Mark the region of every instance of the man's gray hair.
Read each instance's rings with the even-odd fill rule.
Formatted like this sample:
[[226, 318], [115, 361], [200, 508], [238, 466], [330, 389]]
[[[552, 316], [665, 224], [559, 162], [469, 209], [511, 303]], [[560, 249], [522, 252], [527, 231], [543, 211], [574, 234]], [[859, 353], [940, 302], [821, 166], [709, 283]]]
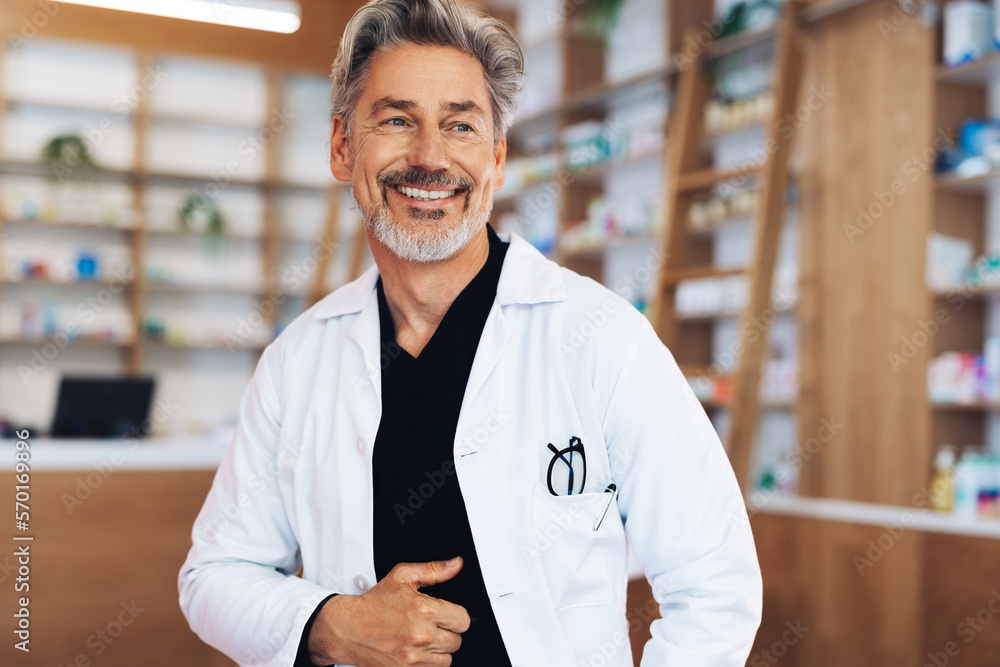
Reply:
[[374, 53], [407, 43], [453, 47], [481, 61], [492, 106], [495, 145], [506, 132], [515, 112], [523, 75], [523, 53], [513, 31], [502, 21], [489, 17], [473, 8], [463, 0], [371, 0], [354, 15], [346, 27], [333, 68], [331, 97], [333, 114], [344, 117], [348, 139], [350, 135], [353, 111], [367, 81], [369, 62]]

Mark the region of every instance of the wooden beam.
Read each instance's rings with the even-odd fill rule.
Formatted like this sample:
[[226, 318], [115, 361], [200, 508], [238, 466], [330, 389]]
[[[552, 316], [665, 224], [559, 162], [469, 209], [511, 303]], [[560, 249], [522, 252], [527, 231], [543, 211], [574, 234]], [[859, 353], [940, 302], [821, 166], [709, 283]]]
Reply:
[[[666, 223], [661, 254], [662, 259], [650, 315], [653, 325], [664, 344], [672, 348], [677, 342], [674, 295], [668, 288], [670, 274], [677, 269], [688, 266], [690, 249], [685, 227], [690, 200], [680, 190], [681, 176], [704, 165], [701, 142], [704, 107], [710, 92], [708, 84], [701, 72], [700, 55], [681, 70], [676, 97], [676, 106], [669, 124], [669, 136], [664, 173]], [[697, 40], [698, 31], [690, 28], [686, 39]]]
[[[753, 486], [749, 477], [754, 463], [759, 412], [759, 389], [762, 363], [767, 341], [766, 328], [759, 330], [765, 314], [772, 309], [771, 293], [779, 240], [784, 221], [788, 158], [793, 136], [781, 131], [790, 114], [794, 116], [802, 74], [803, 49], [798, 28], [798, 15], [803, 5], [797, 0], [790, 0], [785, 6], [780, 22], [773, 80], [775, 104], [766, 144], [768, 155], [760, 170], [758, 185], [760, 193], [754, 228], [754, 256], [751, 264], [749, 301], [741, 319], [742, 349], [734, 378], [733, 400], [730, 409], [730, 421], [727, 450], [738, 480], [745, 490]], [[749, 330], [757, 335], [746, 335]]]
[[[148, 94], [137, 96], [137, 102], [134, 112], [134, 129], [135, 160], [132, 184], [132, 206], [136, 216], [130, 235], [132, 274], [129, 292], [129, 311], [133, 320], [133, 339], [126, 349], [126, 372], [131, 375], [142, 374], [146, 345], [144, 323], [147, 297], [146, 256], [148, 241], [147, 191], [148, 184], [145, 176], [147, 172], [147, 145], [151, 115]], [[153, 67], [153, 54], [146, 48], [137, 53], [137, 82], [141, 82], [147, 71]]]
[[[279, 200], [282, 192], [272, 185], [264, 188], [264, 216], [261, 243], [261, 256], [263, 277], [264, 299], [270, 299], [278, 285], [281, 245], [281, 228]], [[284, 132], [282, 110], [284, 102], [284, 75], [278, 68], [268, 68], [267, 73], [267, 126], [272, 129], [271, 138], [265, 148], [265, 181], [270, 184], [279, 183], [281, 176], [281, 156]], [[277, 304], [270, 304], [274, 307], [262, 308], [265, 323], [272, 335], [275, 330], [279, 315]]]
[[755, 175], [758, 171], [757, 165], [749, 164], [731, 168], [720, 169], [710, 168], [692, 172], [682, 173], [679, 178], [677, 185], [677, 190], [684, 193], [708, 189], [720, 183], [732, 180], [741, 180]]
[[365, 224], [362, 222], [358, 227], [353, 241], [351, 262], [349, 268], [348, 281], [352, 281], [361, 275], [364, 261], [368, 247], [368, 241]]
[[329, 266], [332, 258], [337, 251], [339, 240], [339, 223], [340, 201], [342, 194], [342, 187], [339, 182], [335, 182], [327, 189], [327, 215], [324, 230], [318, 242], [317, 253], [317, 267], [312, 279], [308, 300], [309, 305], [314, 304], [324, 297], [327, 291], [325, 284]]

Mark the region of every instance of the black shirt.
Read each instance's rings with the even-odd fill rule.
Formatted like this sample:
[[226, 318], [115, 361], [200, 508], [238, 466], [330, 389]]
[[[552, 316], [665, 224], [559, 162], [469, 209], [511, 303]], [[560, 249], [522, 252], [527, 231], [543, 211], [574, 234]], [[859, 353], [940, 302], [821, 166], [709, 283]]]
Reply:
[[[461, 555], [464, 563], [459, 573], [449, 581], [420, 589], [423, 593], [465, 607], [473, 621], [462, 637], [462, 647], [453, 655], [452, 667], [510, 667], [510, 662], [490, 605], [454, 465], [453, 448], [461, 404], [482, 331], [494, 301], [501, 268], [509, 244], [501, 241], [488, 224], [489, 254], [486, 263], [452, 303], [430, 340], [415, 359], [395, 343], [395, 331], [380, 276], [377, 285], [382, 348], [390, 359], [382, 370], [382, 415], [373, 451], [374, 520], [374, 553], [376, 578], [381, 581], [397, 563], [445, 560]], [[311, 664], [303, 659], [307, 636], [321, 603], [304, 630], [296, 666]]]

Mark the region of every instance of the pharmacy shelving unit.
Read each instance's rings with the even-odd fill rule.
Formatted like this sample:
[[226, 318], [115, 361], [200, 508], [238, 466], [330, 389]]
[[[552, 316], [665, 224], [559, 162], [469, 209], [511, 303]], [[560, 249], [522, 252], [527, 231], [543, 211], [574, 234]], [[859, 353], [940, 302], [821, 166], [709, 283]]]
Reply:
[[[666, 259], [659, 274], [652, 320], [662, 338], [692, 375], [719, 376], [719, 372], [693, 370], [689, 365], [699, 364], [710, 368], [713, 355], [705, 349], [705, 341], [710, 339], [711, 320], [678, 317], [676, 305], [678, 288], [687, 280], [746, 276], [749, 296], [740, 318], [739, 358], [734, 374], [727, 432], [727, 449], [738, 479], [745, 488], [750, 482], [760, 412], [759, 389], [768, 336], [767, 325], [754, 325], [773, 309], [772, 288], [780, 237], [785, 218], [786, 188], [792, 137], [781, 132], [781, 123], [794, 111], [800, 86], [802, 49], [798, 30], [799, 2], [786, 3], [779, 29], [743, 37], [741, 48], [776, 38], [772, 83], [774, 110], [768, 126], [763, 160], [721, 167], [708, 164], [704, 152], [704, 117], [711, 87], [702, 58], [698, 58], [681, 73], [671, 134], [677, 138], [671, 144], [666, 185], [668, 219], [662, 254]], [[753, 220], [751, 257], [744, 268], [720, 268], [713, 266], [711, 241], [692, 233], [689, 217], [695, 195], [724, 183], [744, 181], [755, 178], [759, 198]], [[729, 55], [734, 51], [723, 43], [717, 49]]]
[[[1000, 183], [1000, 171], [971, 177], [942, 174], [935, 178], [933, 231], [970, 242], [976, 259], [989, 252], [997, 253], [995, 225], [989, 220], [995, 213], [997, 187]], [[933, 336], [932, 357], [948, 352], [983, 352], [987, 332], [998, 333], [991, 325], [1000, 291], [996, 276], [983, 275], [980, 280], [959, 284], [950, 289], [940, 290], [927, 287], [933, 313], [943, 313], [947, 320]], [[965, 119], [995, 118], [1000, 112], [992, 100], [1000, 77], [1000, 54], [995, 53], [977, 61], [957, 67], [938, 66], [935, 73], [936, 128], [958, 128]], [[968, 403], [928, 403], [931, 414], [931, 446], [933, 452], [944, 445], [981, 447], [990, 444], [990, 423], [1000, 409], [997, 403], [977, 402]]]
[[[621, 272], [609, 264], [609, 251], [632, 247], [652, 255], [662, 218], [659, 200], [645, 216], [648, 224], [624, 234], [612, 232], [581, 240], [573, 233], [588, 217], [588, 208], [594, 199], [608, 194], [612, 180], [626, 178], [630, 170], [654, 172], [662, 167], [667, 106], [678, 69], [670, 55], [682, 51], [682, 26], [708, 23], [712, 12], [708, 3], [666, 2], [630, 2], [634, 11], [651, 10], [647, 16], [662, 23], [652, 30], [654, 57], [633, 72], [618, 75], [610, 71], [614, 66], [605, 59], [610, 37], [595, 35], [584, 28], [585, 3], [539, 3], [532, 13], [524, 2], [518, 16], [506, 18], [521, 31], [527, 57], [528, 80], [545, 70], [549, 96], [545, 103], [522, 112], [508, 134], [508, 164], [516, 163], [520, 158], [548, 156], [552, 163], [537, 180], [502, 190], [496, 199], [493, 219], [500, 229], [510, 228], [530, 238], [541, 238], [540, 247], [562, 265], [612, 286]], [[629, 142], [631, 128], [617, 121], [632, 108], [660, 104], [664, 114], [650, 123], [653, 139], [639, 150], [633, 144], [610, 159], [599, 159], [590, 164], [575, 162], [568, 154], [566, 137], [578, 124], [590, 122], [601, 126], [601, 134], [612, 141]], [[539, 35], [533, 25], [552, 21], [557, 17], [554, 28]], [[535, 215], [548, 206], [550, 215]]]
[[[0, 89], [0, 126], [8, 139], [18, 142], [8, 124], [38, 111], [63, 118], [65, 127], [111, 119], [105, 143], [117, 142], [117, 159], [106, 161], [99, 142], [94, 160], [98, 167], [67, 169], [57, 182], [35, 152], [25, 153], [23, 142], [12, 154], [0, 146], [0, 179], [34, 179], [48, 196], [70, 187], [77, 193], [114, 186], [120, 193], [112, 222], [96, 220], [92, 211], [83, 216], [43, 210], [53, 202], [41, 203], [38, 210], [0, 216], [0, 237], [8, 251], [23, 237], [38, 243], [69, 243], [76, 248], [112, 246], [127, 257], [128, 271], [91, 280], [42, 275], [21, 280], [19, 270], [11, 271], [0, 286], [7, 307], [26, 301], [61, 304], [70, 320], [78, 319], [72, 308], [83, 299], [114, 295], [112, 306], [124, 314], [113, 334], [62, 336], [62, 324], [24, 336], [7, 330], [0, 341], [0, 352], [9, 351], [7, 374], [37, 350], [61, 368], [63, 347], [88, 350], [83, 366], [137, 374], [204, 364], [203, 352], [248, 354], [249, 365], [278, 328], [335, 285], [358, 275], [367, 258], [365, 235], [342, 230], [345, 192], [332, 181], [319, 154], [327, 137], [323, 126], [284, 130], [303, 116], [315, 124], [330, 121], [321, 111], [329, 93], [325, 78], [291, 70], [114, 47], [51, 40], [28, 48], [51, 48], [48, 66], [77, 52], [99, 52], [115, 72], [136, 86], [123, 89], [121, 99], [132, 93], [127, 109], [89, 100], [55, 99], [28, 85], [29, 92]], [[255, 83], [257, 98], [258, 118], [232, 117], [157, 104], [158, 84], [142, 89], [143, 76], [156, 71], [173, 72], [164, 79], [231, 67]], [[211, 192], [214, 184], [223, 194], [234, 192], [254, 203], [249, 212], [258, 221], [249, 224], [245, 207], [226, 217], [226, 227], [218, 238], [181, 228], [175, 220], [183, 195], [164, 208], [162, 193]], [[237, 170], [224, 175], [203, 165], [162, 164], [163, 144], [179, 137], [229, 137], [233, 142], [220, 148], [240, 160]], [[157, 249], [202, 256], [210, 246], [222, 256], [238, 258], [247, 269], [212, 274], [217, 280], [195, 280], [184, 275], [164, 275], [153, 269]], [[212, 330], [188, 335], [157, 335], [154, 324], [167, 319], [152, 315], [165, 306], [186, 316], [215, 318]], [[217, 324], [223, 311], [253, 323], [251, 335], [230, 332]], [[254, 136], [259, 140], [251, 157], [240, 149]], [[290, 131], [300, 144], [290, 147], [285, 140]], [[297, 270], [297, 280], [288, 280], [288, 264]], [[70, 366], [81, 369], [79, 354]], [[292, 105], [291, 122], [285, 115]]]
[[[537, 37], [530, 11], [518, 22], [533, 34], [524, 36], [529, 81], [550, 64], [536, 52], [552, 61], [557, 76], [541, 77], [559, 94], [544, 108], [532, 107], [519, 118], [509, 133], [508, 164], [516, 164], [520, 157], [540, 161], [544, 166], [517, 187], [506, 187], [497, 195], [494, 217], [498, 227], [514, 229], [539, 245], [561, 264], [601, 282], [645, 309], [655, 297], [655, 282], [665, 263], [664, 228], [669, 209], [666, 193], [672, 181], [667, 153], [676, 126], [678, 92], [686, 62], [712, 60], [754, 49], [773, 52], [779, 30], [773, 26], [712, 43], [712, 8], [709, 3], [677, 2], [626, 2], [624, 11], [642, 12], [642, 22], [664, 20], [661, 60], [622, 76], [607, 54], [613, 50], [614, 30], [601, 40], [583, 31], [583, 7], [565, 12], [557, 30]], [[661, 335], [693, 380], [700, 381], [714, 354], [735, 328], [739, 312], [724, 310], [675, 316], [683, 336], [675, 337], [661, 327]], [[654, 200], [645, 226], [623, 232], [580, 234], [592, 221], [591, 204], [598, 198], [611, 199], [627, 179], [638, 180]], [[755, 141], [763, 145], [766, 117], [740, 118], [726, 128], [698, 139], [697, 154], [728, 153], [746, 160]], [[761, 399], [768, 422], [761, 427], [769, 440], [769, 462], [784, 455], [776, 451], [795, 448], [795, 397], [787, 395]], [[576, 127], [588, 122], [627, 145], [624, 151], [581, 167], [574, 158], [571, 135]], [[735, 400], [699, 396], [724, 438], [731, 424], [730, 413], [747, 414], [743, 389]], [[733, 242], [715, 240], [724, 226], [731, 240], [734, 228], [747, 229], [749, 215], [692, 233], [702, 258], [711, 262], [712, 246]], [[787, 311], [779, 315], [794, 338], [794, 314]], [[637, 127], [646, 132], [646, 141], [636, 145], [631, 134]], [[707, 95], [692, 113], [703, 116]], [[710, 275], [720, 275], [728, 269], [712, 268]], [[757, 437], [757, 424], [749, 424], [748, 429]], [[656, 102], [662, 103], [662, 116], [657, 116]], [[694, 282], [701, 274], [682, 276]], [[738, 416], [737, 427], [750, 421]], [[784, 212], [784, 197], [775, 206]]]

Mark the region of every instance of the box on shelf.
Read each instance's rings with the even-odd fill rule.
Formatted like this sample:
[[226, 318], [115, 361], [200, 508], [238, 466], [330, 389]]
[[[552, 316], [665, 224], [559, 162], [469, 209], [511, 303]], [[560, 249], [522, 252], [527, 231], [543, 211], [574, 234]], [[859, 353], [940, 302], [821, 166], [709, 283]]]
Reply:
[[716, 278], [702, 278], [683, 281], [677, 287], [675, 307], [679, 317], [689, 317], [711, 315], [735, 314], [745, 307], [749, 298], [749, 284], [746, 276], [728, 276]]
[[993, 26], [994, 22], [993, 8], [989, 5], [971, 0], [959, 0], [944, 5], [943, 54], [944, 63], [948, 66], [955, 66], [976, 60], [994, 48]]
[[991, 336], [986, 339], [984, 352], [947, 352], [931, 360], [928, 366], [927, 377], [928, 398], [932, 403], [945, 404], [997, 404], [1000, 399], [998, 391], [998, 380], [1000, 380], [1000, 337]]
[[14, 239], [6, 241], [0, 248], [0, 267], [4, 281], [18, 281], [34, 279], [65, 283], [82, 282], [115, 282], [123, 285], [129, 281], [132, 271], [130, 249], [119, 245], [97, 245], [81, 246], [65, 243], [47, 243]]
[[611, 136], [605, 124], [595, 119], [574, 124], [564, 128], [561, 134], [561, 140], [564, 147], [566, 164], [570, 170], [579, 170], [610, 162], [616, 150], [621, 150], [622, 143]]
[[980, 454], [968, 450], [955, 467], [954, 474], [954, 495], [953, 512], [957, 518], [972, 519], [981, 516], [1000, 517], [1000, 457], [988, 454]]
[[[763, 362], [759, 398], [764, 403], [792, 403], [798, 394], [799, 384], [798, 377], [799, 365], [797, 360], [789, 358], [769, 359]], [[713, 377], [702, 375], [689, 377], [688, 382], [695, 396], [703, 403], [714, 405], [725, 405], [732, 397], [732, 378], [728, 375], [720, 375]]]
[[131, 341], [133, 334], [133, 321], [128, 311], [120, 304], [101, 305], [99, 311], [97, 306], [82, 302], [78, 308], [65, 307], [52, 301], [24, 301], [0, 304], [0, 339], [7, 341], [29, 341], [48, 340], [60, 346], [81, 338], [103, 340], [114, 343], [126, 343]]
[[739, 188], [727, 188], [725, 192], [716, 192], [705, 198], [693, 200], [690, 206], [688, 221], [690, 228], [697, 231], [705, 231], [710, 230], [728, 221], [752, 215], [757, 206], [758, 196], [756, 187], [741, 187]]
[[553, 151], [539, 155], [521, 156], [508, 160], [505, 166], [505, 173], [504, 184], [500, 190], [495, 193], [496, 198], [519, 192], [526, 187], [552, 178], [556, 175], [558, 167], [558, 157]]
[[927, 239], [926, 283], [930, 289], [941, 291], [952, 289], [962, 284], [965, 275], [972, 263], [974, 248], [972, 241], [938, 233], [930, 233]]
[[729, 100], [718, 98], [710, 100], [706, 105], [704, 113], [705, 134], [716, 135], [734, 131], [746, 127], [761, 124], [771, 117], [774, 105], [773, 92], [766, 90], [745, 99]]
[[659, 202], [652, 199], [638, 200], [627, 198], [617, 198], [613, 200], [603, 197], [594, 197], [588, 205], [586, 218], [564, 228], [560, 238], [560, 244], [563, 249], [569, 252], [601, 248], [618, 241], [640, 238], [650, 240], [658, 233], [662, 220]]
[[43, 222], [130, 228], [137, 222], [135, 212], [131, 205], [131, 190], [126, 184], [106, 182], [97, 183], [67, 179], [57, 181], [40, 177], [7, 174], [0, 182], [0, 210], [6, 219], [23, 221], [32, 220]]

